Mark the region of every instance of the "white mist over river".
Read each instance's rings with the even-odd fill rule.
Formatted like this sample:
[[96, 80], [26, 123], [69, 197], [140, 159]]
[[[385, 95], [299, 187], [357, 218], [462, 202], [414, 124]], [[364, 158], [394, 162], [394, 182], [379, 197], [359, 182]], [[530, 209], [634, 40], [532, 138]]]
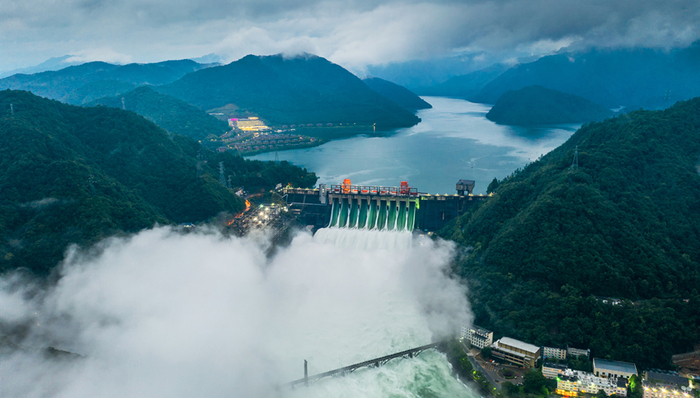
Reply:
[[[422, 97], [434, 107], [417, 112], [422, 122], [411, 128], [399, 129], [387, 137], [370, 137], [362, 136], [332, 141], [318, 147], [278, 152], [279, 158], [315, 172], [319, 177], [319, 183], [340, 184], [344, 178], [350, 178], [354, 184], [363, 185], [396, 186], [402, 181], [407, 181], [421, 192], [437, 194], [455, 193], [455, 183], [460, 179], [471, 179], [476, 181], [475, 193], [485, 193], [488, 185], [494, 178], [503, 178], [565, 142], [579, 126], [573, 125], [527, 128], [498, 125], [485, 118], [490, 106], [456, 99], [437, 97]], [[275, 153], [265, 153], [250, 158], [262, 160], [274, 160]]]
[[[303, 359], [308, 360], [310, 375], [427, 344], [452, 334], [472, 319], [463, 286], [446, 273], [455, 250], [453, 244], [396, 232], [373, 232], [332, 230], [315, 237], [300, 232], [288, 247], [280, 249], [273, 257], [266, 257], [267, 238], [253, 234], [245, 238], [228, 238], [213, 230], [183, 234], [162, 226], [127, 238], [105, 240], [102, 252], [85, 255], [70, 253], [61, 269], [62, 277], [55, 287], [35, 289], [18, 275], [0, 278], [0, 323], [4, 330], [18, 331], [10, 339], [26, 349], [8, 351], [0, 345], [0, 396], [7, 397], [281, 397], [478, 397], [454, 378], [443, 354], [428, 350], [414, 358], [394, 360], [379, 368], [362, 368], [347, 376], [322, 379], [308, 388], [278, 389], [274, 386], [303, 377]], [[49, 346], [77, 353], [84, 358], [68, 362], [45, 359], [35, 348]]]

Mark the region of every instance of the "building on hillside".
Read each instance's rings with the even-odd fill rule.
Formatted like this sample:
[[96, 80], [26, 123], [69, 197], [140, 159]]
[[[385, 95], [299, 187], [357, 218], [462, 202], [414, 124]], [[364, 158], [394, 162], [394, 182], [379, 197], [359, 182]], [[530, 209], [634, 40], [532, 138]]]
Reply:
[[567, 369], [567, 366], [563, 364], [552, 363], [548, 362], [544, 362], [542, 366], [542, 374], [547, 378], [554, 379], [564, 374]]
[[637, 374], [637, 369], [635, 364], [631, 363], [606, 360], [605, 359], [593, 358], [593, 372], [596, 376], [603, 377], [613, 377], [617, 378], [622, 377], [627, 378]]
[[681, 376], [676, 373], [647, 371], [642, 382], [643, 388], [643, 398], [689, 398], [692, 394], [692, 385], [690, 379]]
[[541, 348], [509, 337], [504, 337], [491, 344], [492, 356], [502, 359], [504, 361], [519, 365], [524, 367], [533, 368], [536, 366], [536, 361], [541, 357]]
[[567, 347], [567, 356], [572, 357], [578, 357], [584, 355], [589, 358], [590, 358], [590, 349], [580, 349], [571, 347]]
[[547, 347], [543, 346], [542, 349], [542, 357], [546, 359], [547, 358], [549, 358], [566, 359], [567, 351], [568, 350], [557, 348], [551, 347]]
[[477, 348], [482, 349], [489, 346], [493, 343], [493, 332], [479, 327], [474, 325], [470, 326], [462, 326], [462, 338], [468, 341], [472, 346]]
[[601, 389], [609, 396], [614, 394], [619, 397], [623, 397], [627, 396], [627, 380], [624, 378], [611, 378], [597, 377], [591, 373], [567, 369], [564, 374], [557, 378], [557, 388], [556, 393], [560, 395], [569, 396], [577, 396], [580, 394], [597, 394]]

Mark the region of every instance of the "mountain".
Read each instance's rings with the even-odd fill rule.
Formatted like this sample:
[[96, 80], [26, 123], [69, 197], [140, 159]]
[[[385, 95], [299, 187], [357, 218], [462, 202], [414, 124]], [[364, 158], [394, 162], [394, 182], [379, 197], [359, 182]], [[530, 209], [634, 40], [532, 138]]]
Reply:
[[503, 73], [485, 86], [480, 92], [468, 99], [473, 101], [494, 104], [505, 92], [533, 85], [537, 85], [582, 97], [608, 108], [616, 108], [622, 106], [632, 110], [642, 107], [652, 109], [659, 109], [667, 107], [679, 100], [684, 100], [700, 95], [700, 76], [697, 65], [700, 65], [700, 40], [689, 47], [665, 52], [661, 50], [641, 49], [627, 50], [595, 50], [584, 53], [567, 53], [544, 57], [534, 62], [518, 65]]
[[0, 249], [0, 270], [24, 267], [40, 274], [46, 274], [59, 262], [70, 243], [88, 246], [114, 234], [135, 232], [159, 224], [205, 221], [221, 212], [238, 212], [244, 207], [243, 200], [219, 183], [219, 161], [223, 163], [233, 186], [244, 186], [250, 191], [273, 188], [277, 183], [311, 186], [317, 181], [314, 174], [285, 163], [248, 161], [228, 153], [210, 152], [189, 138], [168, 133], [135, 113], [105, 107], [83, 108], [45, 99], [23, 91], [0, 90]]
[[224, 66], [208, 68], [191, 73], [172, 83], [158, 88], [159, 91], [181, 99], [204, 110], [211, 110], [231, 104], [238, 108], [238, 116], [255, 115], [274, 125], [307, 123], [335, 123], [371, 125], [375, 123], [379, 128], [405, 127], [417, 124], [420, 120], [413, 114], [372, 90], [358, 78], [343, 68], [320, 57], [309, 55], [288, 58], [280, 55], [270, 56], [248, 56]]
[[88, 106], [102, 105], [121, 109], [123, 104], [125, 109], [134, 112], [153, 122], [168, 132], [183, 135], [199, 141], [203, 140], [210, 135], [220, 136], [230, 129], [226, 122], [219, 120], [203, 111], [183, 101], [165, 94], [160, 93], [147, 86], [142, 86], [126, 93], [113, 97], [107, 97], [88, 102]]
[[539, 86], [529, 86], [519, 90], [509, 91], [503, 94], [496, 102], [486, 116], [490, 120], [500, 124], [525, 126], [553, 124], [582, 123], [601, 120], [613, 116], [613, 112], [584, 98]]
[[[100, 97], [115, 95], [115, 89], [128, 91], [139, 85], [162, 85], [178, 79], [188, 73], [206, 67], [191, 60], [180, 60], [146, 64], [137, 64], [117, 65], [101, 62], [92, 62], [66, 68], [56, 71], [49, 71], [30, 75], [18, 74], [0, 80], [0, 89], [25, 90], [30, 91], [37, 95], [78, 105]], [[117, 82], [125, 84], [120, 87]]]
[[636, 111], [603, 121], [584, 125], [565, 144], [501, 181], [494, 181], [489, 188], [495, 196], [459, 219], [440, 233], [472, 249], [454, 269], [469, 281], [471, 301], [477, 324], [537, 345], [589, 347], [595, 356], [630, 361], [643, 368], [656, 367], [669, 368], [671, 354], [689, 351], [700, 338], [700, 160], [700, 98], [695, 98], [662, 111]]
[[60, 57], [53, 57], [37, 65], [29, 67], [16, 69], [4, 72], [0, 72], [0, 78], [11, 76], [17, 74], [30, 74], [48, 71], [53, 71], [80, 64], [80, 62], [68, 61], [75, 56], [69, 55], [65, 55]]
[[480, 92], [484, 87], [487, 84], [509, 68], [502, 64], [496, 64], [487, 68], [466, 74], [453, 77], [439, 84], [428, 87], [417, 88], [416, 92], [421, 95], [432, 96], [439, 96], [468, 99]]
[[413, 112], [422, 109], [430, 109], [432, 106], [412, 92], [404, 87], [379, 78], [366, 78], [361, 80], [373, 90], [382, 95], [390, 99], [402, 107]]

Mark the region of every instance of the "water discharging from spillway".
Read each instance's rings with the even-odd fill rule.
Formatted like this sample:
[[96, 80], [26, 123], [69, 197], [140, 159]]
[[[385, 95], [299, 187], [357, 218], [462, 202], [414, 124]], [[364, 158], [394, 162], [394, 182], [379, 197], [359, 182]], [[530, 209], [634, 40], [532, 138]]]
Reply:
[[[390, 225], [402, 225], [395, 220], [406, 220], [411, 208], [407, 206], [404, 215], [397, 209], [395, 218], [388, 216], [389, 211], [368, 206], [364, 212], [360, 206], [353, 212], [352, 206], [340, 206], [334, 207], [334, 226], [317, 230], [313, 240], [334, 251], [341, 248], [339, 261], [356, 261], [358, 269], [386, 269], [378, 273], [383, 277], [374, 277], [364, 282], [368, 286], [375, 286], [385, 291], [384, 297], [375, 303], [376, 308], [382, 308], [371, 322], [356, 316], [360, 326], [349, 341], [337, 341], [338, 346], [347, 348], [336, 354], [348, 359], [333, 365], [346, 365], [430, 343], [435, 336], [433, 328], [435, 322], [428, 320], [420, 307], [440, 308], [444, 303], [437, 304], [430, 301], [441, 294], [440, 287], [422, 288], [420, 293], [407, 296], [403, 288], [395, 288], [396, 284], [404, 286], [406, 282], [431, 279], [418, 275], [445, 259], [435, 260], [450, 251], [425, 236], [413, 236], [409, 228], [396, 228], [389, 230], [375, 227], [382, 224], [372, 220], [382, 219]], [[343, 377], [323, 378], [307, 388], [301, 387], [283, 394], [292, 397], [460, 397], [478, 398], [479, 395], [456, 379], [443, 353], [428, 349], [414, 358], [393, 360], [378, 368], [361, 368]], [[331, 370], [327, 366], [315, 366], [319, 360], [310, 360], [310, 374]], [[359, 289], [356, 293], [357, 300], [362, 300], [363, 292]], [[330, 262], [325, 265], [331, 269], [338, 264]]]

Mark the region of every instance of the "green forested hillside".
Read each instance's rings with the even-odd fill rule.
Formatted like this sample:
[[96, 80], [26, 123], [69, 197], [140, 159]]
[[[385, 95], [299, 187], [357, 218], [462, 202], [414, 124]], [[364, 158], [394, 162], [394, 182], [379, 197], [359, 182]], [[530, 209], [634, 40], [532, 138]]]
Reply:
[[123, 104], [126, 110], [132, 111], [152, 121], [167, 131], [173, 133], [187, 136], [199, 141], [210, 135], [220, 136], [230, 129], [226, 122], [219, 120], [203, 111], [179, 99], [155, 91], [149, 87], [143, 86], [136, 89], [114, 97], [101, 98], [88, 103], [89, 106], [102, 105], [121, 109]]
[[433, 107], [431, 105], [406, 88], [386, 80], [378, 78], [366, 78], [361, 80], [373, 90], [397, 103], [399, 105], [404, 108], [414, 112], [421, 109], [428, 109]]
[[38, 97], [26, 91], [0, 91], [0, 230], [0, 270], [25, 267], [39, 273], [47, 273], [60, 259], [69, 243], [88, 245], [115, 233], [134, 232], [157, 223], [177, 223], [203, 221], [223, 211], [236, 212], [244, 207], [243, 200], [218, 182], [218, 163], [222, 161], [234, 187], [243, 185], [250, 191], [273, 188], [277, 183], [311, 186], [317, 181], [315, 175], [284, 162], [280, 164], [247, 161], [231, 154], [210, 152], [189, 138], [170, 134], [135, 113], [105, 107], [81, 108]]
[[358, 78], [343, 68], [323, 58], [311, 55], [288, 58], [281, 55], [269, 56], [256, 56], [250, 55], [227, 65], [205, 69], [189, 74], [174, 82], [158, 88], [159, 91], [181, 99], [204, 110], [209, 110], [232, 104], [238, 108], [238, 116], [257, 115], [271, 124], [352, 123], [367, 125], [375, 124], [383, 128], [412, 126], [421, 121], [413, 113], [399, 106], [394, 102], [372, 90]]
[[[476, 323], [501, 333], [540, 345], [590, 347], [594, 355], [632, 361], [643, 367], [668, 367], [671, 354], [690, 350], [700, 338], [700, 98], [695, 98], [662, 111], [638, 111], [597, 123], [586, 124], [562, 146], [497, 184], [494, 197], [444, 230], [441, 234], [473, 248], [457, 266], [457, 271], [469, 281], [472, 304], [476, 314]], [[570, 171], [576, 145], [578, 149], [578, 168]], [[623, 301], [618, 305], [595, 296], [618, 298]]]
[[519, 90], [509, 91], [502, 95], [487, 114], [486, 118], [500, 124], [525, 126], [555, 124], [582, 123], [601, 120], [613, 116], [613, 112], [584, 98], [539, 86], [528, 86]]
[[[103, 62], [91, 62], [54, 71], [50, 71], [28, 75], [24, 74], [18, 74], [0, 80], [0, 89], [27, 90], [37, 95], [78, 105], [94, 99], [118, 94], [129, 90], [124, 88], [124, 83], [133, 87], [146, 84], [155, 85], [167, 84], [178, 79], [187, 73], [206, 67], [191, 60], [179, 60], [147, 64], [138, 64], [116, 65]], [[121, 86], [115, 82], [122, 82]]]

